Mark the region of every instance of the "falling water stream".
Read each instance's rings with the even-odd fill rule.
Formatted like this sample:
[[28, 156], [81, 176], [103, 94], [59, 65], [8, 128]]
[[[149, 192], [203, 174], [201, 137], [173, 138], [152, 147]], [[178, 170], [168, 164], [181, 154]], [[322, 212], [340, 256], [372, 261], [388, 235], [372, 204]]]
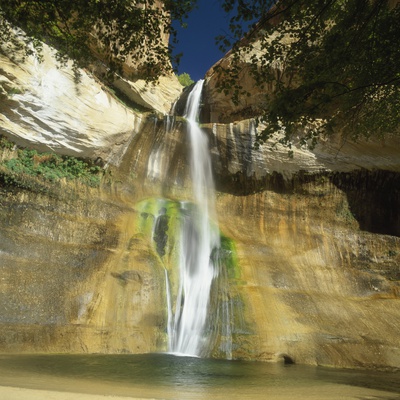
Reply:
[[204, 332], [207, 319], [211, 285], [217, 273], [212, 257], [213, 252], [220, 247], [219, 232], [215, 225], [211, 226], [211, 220], [215, 221], [214, 188], [207, 136], [200, 128], [197, 121], [203, 84], [202, 79], [194, 87], [188, 97], [185, 113], [188, 123], [188, 132], [190, 140], [191, 176], [194, 203], [197, 207], [189, 209], [189, 204], [182, 202], [183, 215], [181, 228], [179, 270], [179, 287], [173, 311], [167, 278], [167, 289], [169, 313], [168, 322], [169, 352], [185, 355], [200, 356], [205, 343]]

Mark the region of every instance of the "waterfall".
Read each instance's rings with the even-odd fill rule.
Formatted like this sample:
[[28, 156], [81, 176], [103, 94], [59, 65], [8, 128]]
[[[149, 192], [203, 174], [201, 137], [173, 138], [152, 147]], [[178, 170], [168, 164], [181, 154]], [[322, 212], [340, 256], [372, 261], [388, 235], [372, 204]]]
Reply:
[[[172, 308], [172, 300], [168, 299], [169, 316], [168, 321], [169, 351], [178, 354], [197, 356], [201, 356], [204, 348], [207, 343], [205, 332], [207, 328], [208, 311], [212, 283], [218, 272], [212, 258], [214, 252], [218, 251], [220, 244], [219, 231], [215, 224], [212, 227], [210, 221], [216, 219], [214, 196], [214, 187], [207, 135], [200, 129], [197, 121], [203, 82], [199, 80], [189, 95], [186, 107], [185, 114], [188, 121], [188, 134], [190, 139], [191, 169], [191, 177], [195, 207], [185, 202], [181, 202], [182, 212], [179, 269], [179, 285], [174, 310]], [[167, 276], [167, 295], [170, 296], [170, 290]]]
[[[151, 234], [152, 246], [164, 270], [167, 316], [168, 352], [180, 355], [207, 357], [211, 355], [228, 358], [233, 358], [233, 337], [237, 332], [246, 331], [236, 307], [241, 304], [241, 300], [230, 284], [237, 281], [239, 274], [234, 242], [219, 231], [215, 206], [215, 192], [207, 133], [201, 130], [197, 121], [199, 112], [203, 81], [199, 81], [188, 96], [185, 112], [187, 124], [178, 123], [177, 129], [186, 128], [187, 141], [190, 145], [189, 153], [191, 192], [183, 191], [188, 198], [181, 200], [162, 198], [148, 198], [135, 205], [138, 212], [138, 229], [144, 234]], [[169, 141], [157, 142], [148, 160], [147, 167], [147, 176], [154, 182], [163, 179], [168, 168], [168, 158], [163, 155], [169, 151]], [[163, 128], [166, 135], [174, 129], [174, 120], [166, 116]]]

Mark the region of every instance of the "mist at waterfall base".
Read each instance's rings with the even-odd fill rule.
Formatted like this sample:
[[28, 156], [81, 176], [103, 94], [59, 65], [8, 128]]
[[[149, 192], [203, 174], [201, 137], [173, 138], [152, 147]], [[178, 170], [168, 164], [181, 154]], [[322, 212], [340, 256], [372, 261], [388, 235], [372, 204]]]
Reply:
[[203, 400], [250, 399], [259, 400], [263, 399], [332, 400], [364, 400], [368, 399], [391, 400], [400, 399], [400, 373], [389, 373], [333, 369], [307, 366], [238, 361], [216, 360], [186, 357], [178, 357], [166, 354], [145, 354], [141, 355], [0, 355], [0, 386], [15, 386], [34, 389], [119, 396], [128, 396], [132, 398], [144, 398], [173, 400]]

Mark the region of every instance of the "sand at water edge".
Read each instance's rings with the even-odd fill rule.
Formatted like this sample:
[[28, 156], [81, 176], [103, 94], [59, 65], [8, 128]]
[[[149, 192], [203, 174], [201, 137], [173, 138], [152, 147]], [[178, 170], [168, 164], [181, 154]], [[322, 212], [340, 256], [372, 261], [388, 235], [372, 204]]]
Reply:
[[4, 386], [0, 386], [0, 399], [3, 400], [152, 400], [150, 399], [143, 399], [135, 397], [126, 397], [109, 395], [87, 394], [66, 392], [62, 392], [46, 390], [41, 390]]

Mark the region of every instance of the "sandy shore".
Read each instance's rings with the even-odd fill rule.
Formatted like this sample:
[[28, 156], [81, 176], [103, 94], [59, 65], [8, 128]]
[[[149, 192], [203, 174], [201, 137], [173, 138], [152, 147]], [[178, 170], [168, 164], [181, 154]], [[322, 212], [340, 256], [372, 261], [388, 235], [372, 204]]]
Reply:
[[148, 398], [144, 399], [135, 397], [127, 397], [108, 395], [88, 394], [43, 390], [30, 389], [5, 386], [0, 386], [0, 399], [3, 400], [152, 400]]
[[[181, 394], [176, 397], [171, 397], [167, 395], [167, 399], [175, 398], [178, 399], [203, 399], [226, 400], [226, 398], [239, 399], [265, 400], [267, 398], [274, 400], [291, 400], [295, 398], [298, 400], [389, 400], [400, 399], [398, 394], [362, 388], [354, 388], [343, 385], [329, 386], [328, 390], [320, 391], [301, 390], [295, 393], [290, 389], [284, 389], [268, 391], [262, 394], [252, 395], [241, 394], [239, 397], [223, 394], [214, 394], [210, 395], [206, 393], [199, 397], [190, 395], [186, 396]], [[0, 399], [3, 400], [162, 400], [164, 397], [132, 397], [128, 395], [93, 394], [76, 392], [65, 392], [53, 390], [46, 390], [25, 388], [6, 386], [0, 386]]]

